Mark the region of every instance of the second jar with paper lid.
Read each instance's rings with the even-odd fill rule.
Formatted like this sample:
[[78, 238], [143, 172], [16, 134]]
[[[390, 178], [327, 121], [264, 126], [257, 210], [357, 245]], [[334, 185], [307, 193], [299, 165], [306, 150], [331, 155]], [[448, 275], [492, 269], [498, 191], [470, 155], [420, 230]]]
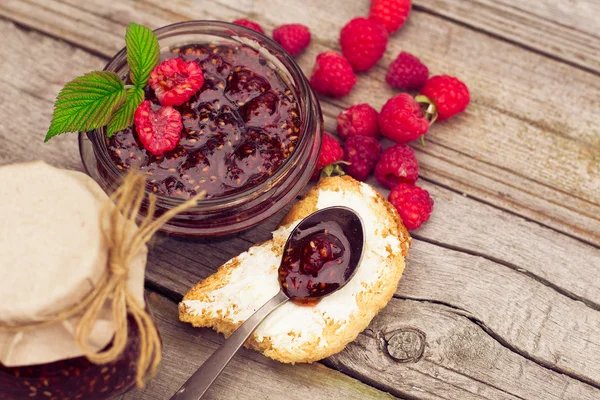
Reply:
[[[42, 399], [47, 400], [83, 399], [88, 400], [105, 400], [121, 395], [143, 381], [160, 357], [160, 341], [155, 327], [146, 309], [143, 285], [147, 251], [144, 245], [131, 257], [130, 265], [119, 264], [119, 271], [112, 266], [114, 260], [110, 254], [115, 244], [107, 240], [107, 236], [115, 238], [114, 232], [107, 230], [108, 219], [104, 211], [109, 201], [108, 197], [92, 179], [81, 173], [57, 169], [41, 162], [0, 167], [0, 195], [4, 200], [0, 212], [3, 228], [0, 232], [0, 400]], [[147, 361], [140, 370], [140, 356], [144, 339], [152, 350], [146, 357]], [[85, 346], [93, 353], [91, 362], [78, 339], [77, 330], [82, 328]], [[115, 313], [113, 299], [121, 296], [126, 304]], [[112, 347], [121, 339], [124, 347], [121, 351]], [[116, 286], [123, 287], [123, 292], [111, 291]], [[114, 357], [103, 353], [113, 349]], [[133, 319], [131, 304], [137, 317]], [[106, 284], [119, 281], [115, 286]], [[139, 329], [144, 329], [143, 339]], [[140, 317], [144, 324], [138, 325]]]

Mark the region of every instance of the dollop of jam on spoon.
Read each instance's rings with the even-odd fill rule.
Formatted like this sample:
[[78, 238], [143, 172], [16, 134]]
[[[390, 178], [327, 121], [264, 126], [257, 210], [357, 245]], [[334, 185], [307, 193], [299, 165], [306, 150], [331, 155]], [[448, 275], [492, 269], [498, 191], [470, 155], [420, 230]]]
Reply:
[[295, 231], [287, 245], [279, 271], [279, 281], [283, 292], [291, 299], [297, 303], [304, 303], [313, 304], [321, 298], [339, 289], [345, 282], [349, 280], [355, 270], [350, 263], [352, 249], [349, 240], [338, 223], [331, 221], [317, 223], [315, 226], [305, 229], [299, 229]]
[[301, 221], [293, 230], [284, 247], [282, 259], [278, 272], [280, 291], [241, 325], [203, 364], [170, 400], [199, 400], [243, 344], [265, 318], [278, 307], [290, 300], [297, 304], [312, 306], [322, 298], [344, 287], [351, 279], [357, 270], [362, 257], [365, 240], [365, 231], [361, 218], [351, 208], [336, 206], [322, 209], [313, 213]]

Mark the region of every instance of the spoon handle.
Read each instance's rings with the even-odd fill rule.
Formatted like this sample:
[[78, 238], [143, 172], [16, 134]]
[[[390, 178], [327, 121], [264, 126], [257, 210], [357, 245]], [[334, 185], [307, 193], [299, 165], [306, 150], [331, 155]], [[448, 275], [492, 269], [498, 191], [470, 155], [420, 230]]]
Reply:
[[169, 400], [199, 400], [227, 365], [229, 362], [262, 321], [274, 310], [289, 300], [289, 298], [282, 291], [280, 291], [259, 309], [238, 328], [198, 369]]

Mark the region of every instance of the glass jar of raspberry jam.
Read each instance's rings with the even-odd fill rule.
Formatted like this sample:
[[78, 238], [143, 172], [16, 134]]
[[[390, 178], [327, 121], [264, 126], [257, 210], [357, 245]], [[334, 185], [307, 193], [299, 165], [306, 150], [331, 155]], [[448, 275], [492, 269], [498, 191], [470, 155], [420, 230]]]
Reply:
[[[309, 181], [317, 161], [321, 143], [323, 124], [319, 103], [301, 70], [292, 57], [275, 42], [259, 33], [247, 28], [229, 23], [212, 21], [192, 21], [166, 26], [155, 31], [161, 51], [161, 61], [178, 56], [185, 61], [196, 61], [203, 70], [205, 81], [198, 93], [178, 109], [182, 116], [184, 128], [177, 148], [158, 157], [144, 150], [132, 126], [108, 138], [104, 128], [79, 135], [80, 153], [87, 172], [107, 191], [113, 190], [127, 170], [136, 168], [147, 175], [147, 191], [156, 193], [158, 214], [180, 204], [194, 194], [204, 191], [207, 195], [196, 207], [172, 219], [160, 230], [171, 234], [202, 237], [229, 234], [251, 227], [275, 214], [296, 197]], [[108, 64], [105, 69], [116, 73], [127, 83], [129, 71], [124, 48]], [[146, 99], [159, 105], [151, 88], [145, 88]]]

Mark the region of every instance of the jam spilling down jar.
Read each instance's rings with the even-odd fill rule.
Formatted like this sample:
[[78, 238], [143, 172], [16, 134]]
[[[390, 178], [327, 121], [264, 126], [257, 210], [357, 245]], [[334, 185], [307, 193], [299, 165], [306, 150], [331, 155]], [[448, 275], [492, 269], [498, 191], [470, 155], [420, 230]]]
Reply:
[[[318, 101], [302, 71], [291, 56], [272, 40], [250, 29], [229, 23], [212, 21], [188, 21], [155, 30], [163, 60], [178, 57], [187, 62], [196, 62], [203, 71], [204, 83], [188, 102], [173, 107], [181, 114], [183, 126], [180, 140], [174, 149], [157, 156], [146, 150], [138, 138], [135, 125], [108, 137], [104, 128], [79, 135], [80, 153], [87, 173], [107, 191], [114, 190], [128, 170], [137, 169], [147, 176], [147, 192], [157, 195], [157, 215], [176, 207], [195, 194], [203, 191], [207, 194], [195, 207], [175, 217], [162, 227], [161, 231], [177, 235], [206, 237], [234, 233], [256, 225], [281, 210], [300, 193], [309, 181], [318, 159], [323, 131], [322, 115]], [[127, 83], [129, 74], [126, 52], [124, 48], [110, 61], [104, 70], [113, 71]], [[153, 88], [146, 87], [145, 96], [154, 111], [160, 107]]]
[[[167, 58], [178, 56], [187, 62], [196, 61], [203, 71], [204, 83], [200, 90], [188, 101], [181, 106], [174, 107], [181, 113], [184, 127], [179, 144], [174, 150], [157, 157], [146, 150], [139, 140], [134, 127], [130, 127], [106, 139], [112, 159], [119, 169], [125, 170], [135, 167], [147, 175], [151, 189], [155, 193], [173, 197], [188, 198], [202, 191], [210, 198], [236, 193], [260, 183], [273, 174], [291, 154], [295, 147], [300, 133], [300, 120], [298, 104], [291, 90], [256, 51], [250, 47], [229, 45], [199, 44], [173, 48]], [[146, 98], [152, 102], [155, 111], [161, 106], [152, 89], [147, 85], [145, 92]]]
[[129, 331], [127, 346], [118, 359], [113, 362], [101, 365], [93, 364], [84, 357], [73, 358], [46, 364], [10, 368], [3, 366], [0, 362], [0, 400], [20, 400], [24, 399], [51, 400], [77, 399], [88, 400], [104, 400], [114, 398], [132, 389], [135, 385], [137, 359], [139, 355], [139, 336], [137, 325], [132, 317], [128, 317]]
[[349, 241], [340, 225], [332, 221], [328, 221], [317, 224], [310, 228], [297, 231], [290, 240], [279, 269], [279, 278], [280, 284], [285, 294], [296, 302], [312, 302], [312, 299], [320, 298], [331, 293], [341, 287], [351, 278], [356, 266], [351, 265], [352, 250]]

